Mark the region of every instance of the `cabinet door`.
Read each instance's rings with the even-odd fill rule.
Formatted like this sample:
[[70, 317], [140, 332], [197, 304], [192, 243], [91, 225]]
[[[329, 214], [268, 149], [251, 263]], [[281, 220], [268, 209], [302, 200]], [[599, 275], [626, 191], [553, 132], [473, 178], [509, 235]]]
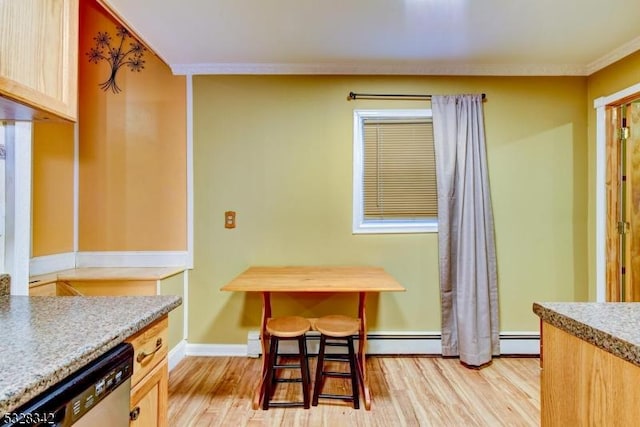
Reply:
[[134, 387], [131, 392], [130, 427], [163, 427], [167, 425], [168, 373], [168, 363], [166, 358], [157, 366]]
[[[78, 17], [78, 0], [1, 0], [0, 5], [0, 95], [21, 104], [71, 120], [76, 120], [77, 96]], [[22, 114], [19, 108], [12, 109], [5, 99], [0, 105], [1, 119], [25, 119], [29, 117], [8, 117], [13, 114]]]
[[637, 425], [640, 417], [640, 386], [640, 367], [616, 356], [598, 347], [545, 322], [543, 326], [544, 340], [544, 362], [541, 374], [541, 425], [545, 427], [566, 426], [598, 426], [623, 427]]

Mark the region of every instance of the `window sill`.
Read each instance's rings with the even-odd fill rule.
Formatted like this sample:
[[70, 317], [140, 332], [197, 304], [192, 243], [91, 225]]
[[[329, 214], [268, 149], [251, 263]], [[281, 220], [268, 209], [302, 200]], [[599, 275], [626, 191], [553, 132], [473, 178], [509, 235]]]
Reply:
[[383, 234], [416, 233], [438, 233], [438, 226], [437, 222], [411, 222], [399, 221], [397, 222], [391, 221], [372, 222], [358, 223], [354, 224], [353, 229], [353, 234]]

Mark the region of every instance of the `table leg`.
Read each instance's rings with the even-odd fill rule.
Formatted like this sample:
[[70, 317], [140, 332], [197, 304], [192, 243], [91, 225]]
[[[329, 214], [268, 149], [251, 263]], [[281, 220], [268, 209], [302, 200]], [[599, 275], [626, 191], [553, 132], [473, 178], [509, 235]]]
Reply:
[[270, 338], [266, 329], [267, 320], [271, 317], [271, 311], [270, 292], [262, 292], [263, 300], [261, 324], [260, 336], [262, 349], [262, 368], [259, 383], [254, 395], [252, 406], [255, 411], [261, 407], [261, 403], [264, 396], [267, 368], [269, 357], [269, 350]]
[[367, 330], [366, 307], [366, 292], [360, 292], [359, 297], [358, 316], [360, 320], [359, 343], [357, 363], [359, 377], [364, 399], [364, 405], [366, 410], [371, 410], [371, 397], [368, 385], [366, 371], [366, 355], [365, 355], [367, 344]]

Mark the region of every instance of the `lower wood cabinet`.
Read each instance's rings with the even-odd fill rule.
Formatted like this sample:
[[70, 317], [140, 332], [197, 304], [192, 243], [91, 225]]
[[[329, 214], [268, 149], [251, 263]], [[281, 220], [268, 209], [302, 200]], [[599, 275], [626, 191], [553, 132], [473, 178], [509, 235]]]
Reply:
[[541, 423], [542, 427], [589, 426], [628, 426], [637, 425], [640, 418], [640, 367], [553, 326], [543, 321], [542, 326], [543, 345], [542, 350], [541, 399]]
[[42, 285], [31, 287], [29, 289], [29, 296], [57, 296], [57, 288], [55, 282], [51, 282]]
[[[134, 349], [134, 364], [131, 382], [130, 413], [130, 426], [136, 426], [163, 427], [167, 426], [168, 396], [168, 370], [169, 326], [168, 315], [166, 315], [125, 340], [132, 344]], [[42, 280], [41, 284], [30, 287], [29, 292], [30, 296], [69, 296], [73, 295], [88, 296], [149, 295], [157, 295], [156, 280], [115, 280], [82, 280], [70, 281], [66, 280], [50, 281]]]
[[157, 295], [156, 280], [76, 280], [72, 281], [66, 280], [57, 283], [64, 283], [69, 287], [76, 290], [80, 294], [86, 296], [144, 296]]
[[168, 316], [160, 319], [126, 340], [134, 346], [134, 368], [131, 383], [132, 387], [130, 405], [130, 426], [142, 426], [163, 427], [167, 425], [168, 393]]
[[130, 426], [149, 426], [151, 427], [167, 425], [168, 393], [168, 363], [165, 357], [164, 360], [150, 372], [145, 376], [144, 380], [133, 387], [131, 393]]
[[35, 286], [29, 288], [29, 296], [84, 296], [78, 290], [72, 287], [68, 284], [64, 282], [49, 282], [41, 285]]
[[[168, 394], [168, 355], [169, 343], [168, 316], [167, 314], [130, 337], [125, 341], [132, 344], [134, 349], [134, 364], [131, 382], [130, 413], [130, 426], [136, 426], [163, 427], [167, 426]], [[87, 296], [122, 295], [156, 295], [156, 281], [130, 281], [114, 280], [112, 281], [44, 281], [38, 285], [30, 287], [29, 292], [30, 296], [62, 296], [83, 295]]]

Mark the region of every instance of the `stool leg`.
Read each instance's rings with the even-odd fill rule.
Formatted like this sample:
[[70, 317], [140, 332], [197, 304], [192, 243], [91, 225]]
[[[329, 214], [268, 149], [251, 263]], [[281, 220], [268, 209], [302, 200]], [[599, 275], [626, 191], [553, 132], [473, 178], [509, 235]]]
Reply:
[[273, 351], [269, 352], [272, 357], [271, 362], [271, 368], [272, 368], [271, 372], [272, 374], [270, 380], [271, 380], [272, 394], [274, 389], [276, 382], [277, 377], [276, 366], [278, 362], [280, 338], [279, 337], [275, 337], [273, 348]]
[[309, 377], [310, 377], [308, 370], [307, 357], [306, 349], [305, 336], [303, 335], [298, 338], [299, 356], [301, 372], [301, 379], [303, 398], [303, 405], [304, 409], [309, 409], [310, 405], [309, 393], [310, 391]]
[[268, 410], [272, 392], [272, 388], [274, 383], [274, 379], [275, 373], [274, 366], [276, 361], [278, 345], [278, 337], [271, 336], [270, 348], [269, 355], [269, 359], [267, 365], [267, 369], [264, 387], [263, 404], [263, 410]]
[[353, 337], [349, 336], [347, 339], [348, 343], [349, 359], [351, 378], [352, 385], [353, 401], [354, 409], [359, 409], [359, 392], [358, 377], [356, 363], [356, 359], [354, 347]]
[[313, 407], [318, 405], [319, 396], [322, 386], [323, 377], [324, 361], [325, 343], [326, 339], [325, 335], [321, 335], [320, 342], [318, 357], [316, 367], [316, 371], [314, 388], [312, 402]]
[[311, 393], [311, 380], [310, 376], [309, 357], [308, 348], [307, 343], [306, 336], [307, 335], [303, 336], [304, 349], [305, 355], [306, 355], [305, 360], [307, 375], [307, 380], [309, 388], [309, 393]]

